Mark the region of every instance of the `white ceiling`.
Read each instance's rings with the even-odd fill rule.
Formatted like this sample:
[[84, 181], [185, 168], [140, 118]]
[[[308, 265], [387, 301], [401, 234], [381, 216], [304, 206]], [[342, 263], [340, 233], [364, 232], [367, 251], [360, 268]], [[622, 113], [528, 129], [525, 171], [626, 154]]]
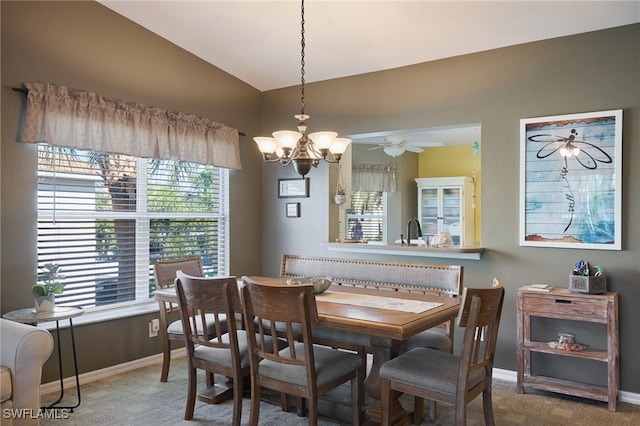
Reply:
[[[450, 57], [551, 38], [592, 31], [640, 22], [640, 0], [614, 1], [455, 1], [305, 0], [305, 82], [312, 82], [395, 68]], [[283, 0], [279, 1], [211, 0], [207, 1], [99, 0], [100, 3], [261, 91], [276, 89], [300, 84], [301, 22], [299, 0]], [[468, 139], [469, 135], [478, 133], [477, 128], [466, 126], [460, 129], [464, 135], [446, 136], [452, 129], [432, 129], [426, 134], [416, 131], [401, 134], [410, 141], [433, 141], [436, 137], [449, 139], [478, 140], [479, 136]], [[388, 135], [401, 132], [392, 131], [381, 134], [355, 137], [353, 142], [376, 143]]]
[[[512, 45], [640, 22], [640, 1], [452, 1], [306, 0], [305, 5], [305, 78], [307, 83], [393, 68]], [[198, 1], [100, 0], [107, 7], [262, 91], [297, 85], [300, 81], [300, 0], [267, 1], [221, 0]]]

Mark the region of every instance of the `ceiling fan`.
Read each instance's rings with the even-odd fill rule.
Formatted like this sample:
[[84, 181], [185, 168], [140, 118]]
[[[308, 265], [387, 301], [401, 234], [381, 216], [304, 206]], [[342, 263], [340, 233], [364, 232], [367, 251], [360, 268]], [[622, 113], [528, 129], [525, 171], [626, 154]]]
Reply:
[[384, 137], [384, 142], [378, 143], [377, 147], [370, 148], [369, 150], [383, 149], [386, 154], [393, 157], [400, 156], [406, 151], [417, 153], [423, 152], [422, 147], [432, 147], [443, 146], [443, 144], [438, 142], [411, 142], [406, 140], [406, 138], [400, 135], [392, 135]]

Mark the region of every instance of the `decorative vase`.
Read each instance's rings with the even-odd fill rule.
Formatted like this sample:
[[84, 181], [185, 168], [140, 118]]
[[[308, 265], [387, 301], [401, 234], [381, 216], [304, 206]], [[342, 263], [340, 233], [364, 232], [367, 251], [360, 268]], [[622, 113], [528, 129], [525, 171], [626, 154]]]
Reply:
[[42, 313], [50, 313], [54, 311], [55, 305], [55, 295], [47, 295], [45, 296], [35, 296], [35, 312], [39, 314]]

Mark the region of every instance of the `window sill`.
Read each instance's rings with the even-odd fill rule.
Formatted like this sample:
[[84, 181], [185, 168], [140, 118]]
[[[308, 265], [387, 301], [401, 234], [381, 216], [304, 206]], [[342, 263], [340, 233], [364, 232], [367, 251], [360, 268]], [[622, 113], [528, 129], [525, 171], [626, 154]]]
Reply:
[[[148, 301], [115, 308], [89, 308], [81, 315], [73, 319], [73, 325], [76, 326], [102, 322], [142, 315], [158, 312], [159, 306], [157, 302], [153, 300]], [[39, 326], [51, 331], [56, 329], [56, 321], [38, 323]], [[59, 324], [60, 328], [69, 328], [69, 322], [65, 320], [60, 320]]]

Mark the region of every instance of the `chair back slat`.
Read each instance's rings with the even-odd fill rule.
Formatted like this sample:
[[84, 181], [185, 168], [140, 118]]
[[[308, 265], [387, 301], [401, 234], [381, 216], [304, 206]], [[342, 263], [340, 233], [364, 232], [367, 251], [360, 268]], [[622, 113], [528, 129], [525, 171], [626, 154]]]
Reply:
[[[301, 365], [313, 364], [313, 350], [300, 353], [295, 348], [296, 343], [301, 342], [310, 349], [312, 345], [311, 324], [317, 321], [317, 310], [312, 285], [295, 286], [283, 285], [275, 285], [256, 282], [243, 276], [242, 298], [248, 333], [256, 332], [260, 336], [257, 340], [258, 344], [252, 348], [252, 342], [248, 342], [253, 356], [267, 359], [284, 364]], [[265, 342], [280, 339], [286, 340], [289, 350], [283, 353], [265, 348]]]
[[464, 288], [463, 299], [458, 318], [458, 325], [465, 328], [461, 358], [461, 371], [460, 378], [461, 384], [465, 381], [467, 373], [474, 368], [483, 367], [487, 369], [486, 373], [490, 375], [493, 364], [498, 331], [504, 297], [504, 288], [494, 282], [494, 286], [490, 288]]
[[[218, 277], [210, 278], [191, 276], [177, 270], [176, 291], [181, 312], [188, 353], [192, 355], [196, 344], [216, 348], [233, 349], [237, 350], [235, 315], [242, 310], [236, 277]], [[210, 336], [208, 332], [211, 320], [215, 322], [216, 336]], [[223, 340], [224, 331], [228, 331], [227, 340]]]

